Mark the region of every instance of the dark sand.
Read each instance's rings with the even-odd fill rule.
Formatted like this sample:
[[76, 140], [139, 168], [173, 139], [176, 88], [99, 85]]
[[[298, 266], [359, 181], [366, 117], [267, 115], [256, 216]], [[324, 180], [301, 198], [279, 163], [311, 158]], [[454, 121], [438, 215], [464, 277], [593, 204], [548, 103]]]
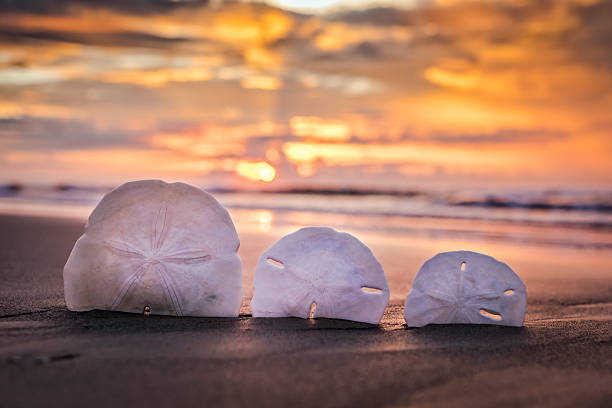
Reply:
[[[457, 325], [407, 329], [403, 324], [401, 300], [393, 298], [380, 327], [335, 320], [250, 319], [246, 302], [240, 319], [150, 317], [108, 312], [73, 313], [66, 310], [63, 299], [62, 268], [75, 241], [82, 232], [83, 222], [37, 218], [0, 216], [0, 407], [171, 406], [441, 406], [553, 406], [557, 407], [612, 406], [612, 301], [610, 279], [602, 279], [603, 285], [592, 301], [589, 293], [569, 298], [530, 297], [525, 328]], [[255, 259], [257, 250], [242, 247], [243, 258]]]

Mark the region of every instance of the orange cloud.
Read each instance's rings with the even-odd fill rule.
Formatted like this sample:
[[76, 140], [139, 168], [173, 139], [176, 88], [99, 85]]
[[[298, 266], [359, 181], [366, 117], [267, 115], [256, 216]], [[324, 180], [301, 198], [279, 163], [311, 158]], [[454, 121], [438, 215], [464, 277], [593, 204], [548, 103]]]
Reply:
[[[38, 157], [60, 174], [70, 168], [76, 176], [91, 168], [135, 174], [141, 165], [143, 173], [193, 174], [216, 170], [258, 179], [256, 163], [269, 163], [282, 169], [288, 159], [301, 177], [335, 177], [335, 166], [355, 166], [360, 174], [375, 178], [375, 168], [407, 175], [432, 174], [442, 168], [449, 174], [478, 172], [495, 184], [502, 174], [543, 175], [547, 182], [571, 180], [571, 174], [609, 184], [611, 81], [604, 3], [589, 9], [595, 0], [566, 0], [543, 5], [511, 0], [499, 2], [448, 1], [388, 12], [365, 10], [312, 17], [290, 13], [261, 4], [225, 3], [219, 7], [170, 7], [144, 14], [104, 8], [76, 8], [50, 15], [2, 13], [0, 23], [11, 37], [0, 46], [0, 91], [9, 102], [0, 102], [0, 118], [11, 119], [0, 131], [0, 143], [5, 151], [26, 146], [34, 151], [69, 146], [75, 153], [54, 151]], [[37, 160], [22, 152], [8, 157], [34, 169]], [[121, 145], [139, 143], [139, 149], [124, 149], [80, 150], [84, 147]], [[348, 169], [339, 169], [338, 184], [347, 180]], [[183, 82], [190, 86], [166, 86]]]
[[273, 42], [285, 36], [293, 26], [293, 22], [290, 16], [281, 11], [267, 8], [260, 8], [256, 6], [240, 5], [235, 5], [216, 13], [214, 18], [212, 27], [207, 27], [207, 30], [202, 32], [206, 35], [211, 35], [217, 39], [237, 44], [264, 44]]
[[331, 23], [325, 25], [321, 33], [316, 36], [314, 42], [317, 47], [322, 50], [331, 52], [341, 50], [351, 45], [367, 41], [370, 42], [378, 42], [385, 41], [402, 43], [410, 41], [413, 37], [412, 30], [408, 27], [396, 25], [388, 27], [369, 25], [352, 25], [344, 23]]
[[521, 161], [519, 157], [513, 156], [505, 152], [501, 152], [496, 149], [488, 149], [484, 155], [482, 150], [461, 146], [450, 148], [446, 146], [409, 143], [377, 144], [362, 144], [340, 143], [336, 144], [324, 143], [288, 142], [283, 145], [283, 150], [288, 160], [296, 164], [310, 163], [319, 160], [328, 165], [358, 165], [367, 163], [368, 165], [379, 164], [399, 164], [413, 162], [440, 165], [460, 166], [474, 168], [501, 168], [513, 165]]
[[118, 83], [125, 83], [150, 87], [160, 87], [165, 85], [169, 82], [191, 82], [206, 81], [212, 79], [213, 75], [211, 71], [205, 68], [188, 68], [186, 69], [169, 69], [147, 70], [132, 70], [112, 71], [101, 75], [104, 81]]
[[250, 47], [245, 50], [244, 55], [245, 60], [249, 66], [269, 68], [272, 67], [272, 68], [277, 67], [281, 65], [281, 59], [278, 53], [275, 53], [268, 49], [264, 47], [258, 46], [253, 46], [255, 47]]
[[246, 77], [241, 80], [241, 86], [246, 89], [276, 90], [280, 89], [282, 85], [282, 82], [279, 78], [271, 76], [258, 75], [256, 76], [250, 76]]
[[150, 144], [155, 147], [165, 148], [182, 152], [189, 155], [196, 156], [213, 157], [227, 155], [237, 155], [245, 153], [246, 148], [245, 144], [249, 139], [257, 137], [267, 137], [281, 134], [284, 128], [274, 122], [264, 121], [256, 124], [237, 126], [209, 125], [194, 129], [189, 129], [179, 132], [168, 132], [155, 134], [150, 139]]
[[276, 172], [275, 168], [266, 162], [261, 161], [257, 162], [243, 161], [239, 161], [236, 166], [236, 174], [245, 178], [249, 180], [256, 181], [269, 182], [273, 181], [276, 176]]
[[[169, 151], [141, 149], [81, 149], [43, 152], [14, 151], [4, 155], [3, 160], [9, 165], [8, 170], [14, 167], [40, 180], [45, 180], [52, 174], [45, 174], [52, 168], [55, 175], [68, 180], [79, 179], [78, 174], [86, 173], [90, 177], [96, 177], [95, 182], [103, 182], [107, 180], [149, 178], [155, 177], [164, 178], [182, 178], [205, 174], [217, 169], [224, 169], [231, 171], [233, 163], [228, 166], [218, 159], [191, 159]], [[41, 169], [40, 162], [45, 162], [45, 167]]]
[[208, 139], [204, 136], [194, 133], [184, 133], [170, 134], [156, 134], [150, 141], [153, 146], [166, 148], [183, 152], [190, 155], [195, 156], [213, 157], [223, 155], [236, 154], [240, 154], [244, 152], [244, 144], [238, 141]]
[[0, 100], [0, 119], [17, 119], [26, 116], [31, 116], [47, 118], [69, 118], [74, 116], [74, 112], [70, 109], [65, 107], [53, 105], [33, 103], [23, 103], [19, 104]]
[[314, 116], [293, 116], [290, 121], [290, 126], [293, 133], [297, 136], [305, 138], [314, 138], [323, 140], [340, 141], [345, 141], [351, 138], [351, 128], [347, 123], [342, 121], [322, 118]]

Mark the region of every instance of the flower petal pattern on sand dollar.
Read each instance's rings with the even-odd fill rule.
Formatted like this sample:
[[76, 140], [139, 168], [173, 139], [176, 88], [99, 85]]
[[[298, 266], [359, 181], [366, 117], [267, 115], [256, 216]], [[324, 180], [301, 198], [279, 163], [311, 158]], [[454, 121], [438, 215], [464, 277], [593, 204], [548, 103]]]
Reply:
[[212, 196], [197, 188], [181, 183], [168, 184], [161, 181], [150, 180], [127, 183], [107, 194], [91, 214], [84, 235], [77, 241], [64, 270], [65, 297], [69, 309], [77, 311], [99, 309], [140, 313], [146, 308], [148, 313], [183, 316], [237, 316], [242, 300], [242, 268], [237, 252], [239, 241], [229, 214]]
[[404, 315], [407, 325], [411, 327], [420, 327], [429, 324], [446, 324], [453, 323], [476, 324], [490, 324], [514, 326], [522, 326], [526, 308], [526, 286], [511, 268], [489, 256], [469, 251], [456, 251], [438, 254], [424, 263], [414, 279], [412, 288], [406, 299]]
[[[343, 319], [378, 324], [389, 299], [389, 289], [383, 269], [370, 250], [361, 242], [350, 234], [337, 232], [330, 228], [320, 227], [309, 227], [285, 236], [262, 254], [256, 268], [254, 284], [254, 295], [251, 305], [253, 317], [282, 317], [291, 316], [304, 318], [313, 317], [322, 317]], [[364, 288], [373, 288], [372, 292], [364, 291]]]

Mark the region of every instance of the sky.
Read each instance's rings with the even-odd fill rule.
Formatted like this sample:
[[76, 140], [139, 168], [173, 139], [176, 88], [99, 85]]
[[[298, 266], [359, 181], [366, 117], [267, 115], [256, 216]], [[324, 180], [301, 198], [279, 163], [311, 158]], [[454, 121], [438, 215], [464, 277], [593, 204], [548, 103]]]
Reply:
[[278, 0], [262, 3], [249, 1], [151, 0], [30, 1], [0, 0], [0, 183], [113, 185], [130, 180], [157, 178], [212, 187], [270, 189], [294, 188], [360, 188], [390, 190], [468, 187], [548, 189], [563, 188], [612, 188], [612, 1], [582, 0], [381, 1], [345, 0]]

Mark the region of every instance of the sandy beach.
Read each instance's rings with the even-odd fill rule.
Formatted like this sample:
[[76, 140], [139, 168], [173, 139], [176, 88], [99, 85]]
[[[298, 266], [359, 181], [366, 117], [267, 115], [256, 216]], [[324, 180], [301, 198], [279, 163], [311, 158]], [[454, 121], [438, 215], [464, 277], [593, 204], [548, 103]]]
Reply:
[[[149, 0], [127, 1], [71, 0], [0, 1], [0, 408], [361, 407], [612, 407], [612, 0]], [[266, 253], [275, 242], [306, 227], [328, 227], [359, 239], [372, 253], [346, 235], [320, 229], [294, 235]], [[65, 264], [100, 200], [87, 235], [76, 248], [63, 278]], [[409, 327], [427, 322], [474, 321], [509, 325], [449, 324]], [[296, 314], [310, 310], [313, 319], [252, 317]], [[429, 259], [448, 251], [423, 268], [404, 309], [418, 271]], [[161, 316], [157, 314], [232, 316], [231, 318]], [[254, 296], [255, 269], [261, 256], [256, 292]]]
[[[62, 269], [70, 250], [83, 228], [83, 220], [14, 216], [0, 216], [0, 329], [0, 406], [188, 406], [442, 406], [607, 406], [612, 396], [612, 280], [605, 252], [580, 266], [577, 259], [573, 264], [560, 255], [556, 259], [540, 247], [540, 262], [525, 250], [513, 265], [529, 287], [528, 312], [524, 328], [454, 325], [407, 329], [403, 324], [403, 299], [426, 250], [416, 247], [414, 251], [401, 251], [387, 240], [365, 235], [385, 268], [393, 294], [380, 327], [339, 320], [253, 319], [248, 306], [250, 291], [246, 290], [241, 316], [235, 319], [153, 317], [97, 311], [76, 314], [67, 310], [63, 300]], [[245, 287], [250, 288], [255, 261], [262, 250], [278, 238], [279, 230], [259, 231], [244, 220], [238, 229], [243, 243], [240, 252], [245, 268]], [[591, 269], [557, 270], [557, 276], [552, 271], [559, 266]], [[234, 212], [235, 221], [243, 216]]]

